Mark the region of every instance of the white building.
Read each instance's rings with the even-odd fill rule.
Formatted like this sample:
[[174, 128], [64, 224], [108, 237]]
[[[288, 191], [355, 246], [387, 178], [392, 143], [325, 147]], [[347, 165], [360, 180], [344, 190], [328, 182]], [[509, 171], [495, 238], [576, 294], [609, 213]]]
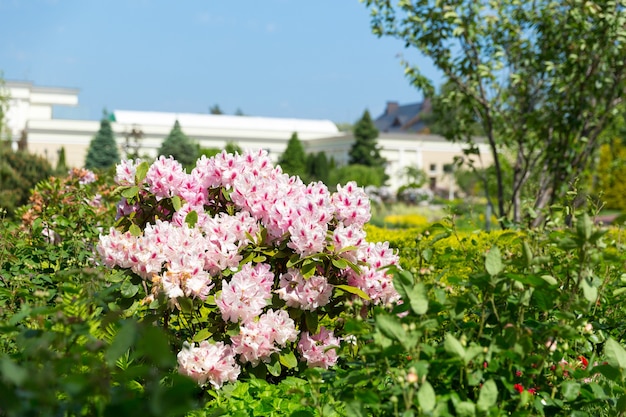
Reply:
[[[114, 110], [111, 124], [122, 153], [126, 138], [133, 129], [140, 130], [142, 135], [140, 154], [155, 156], [162, 141], [168, 134], [177, 119], [186, 135], [197, 141], [204, 148], [222, 148], [229, 142], [235, 143], [243, 149], [267, 149], [275, 162], [283, 152], [292, 134], [296, 131], [307, 152], [325, 152], [328, 158], [333, 158], [339, 166], [348, 162], [348, 153], [354, 140], [352, 134], [340, 132], [334, 123], [328, 120], [293, 119], [241, 116]], [[78, 104], [78, 89], [36, 86], [31, 83], [7, 81], [6, 85], [10, 98], [10, 106], [7, 116], [8, 126], [14, 143], [25, 133], [29, 151], [44, 156], [55, 166], [60, 148], [65, 147], [67, 165], [76, 167], [83, 166], [90, 142], [100, 127], [99, 121], [57, 119], [53, 117], [53, 106], [74, 106]], [[446, 187], [450, 179], [444, 171], [444, 166], [453, 162], [455, 156], [463, 155], [461, 146], [434, 135], [397, 132], [381, 133], [378, 140], [382, 156], [388, 161], [387, 172], [390, 177], [389, 185], [393, 190], [405, 183], [404, 171], [407, 166], [423, 168], [431, 180], [431, 185]]]

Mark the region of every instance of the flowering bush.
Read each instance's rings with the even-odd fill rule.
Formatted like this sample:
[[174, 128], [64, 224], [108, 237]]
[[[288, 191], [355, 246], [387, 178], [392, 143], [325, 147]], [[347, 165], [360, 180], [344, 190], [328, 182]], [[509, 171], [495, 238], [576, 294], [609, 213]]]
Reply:
[[351, 182], [331, 193], [323, 183], [304, 184], [298, 177], [290, 177], [272, 164], [265, 151], [236, 154], [222, 153], [211, 158], [201, 157], [189, 175], [173, 158], [160, 157], [152, 165], [138, 161], [126, 161], [117, 166], [116, 179], [122, 198], [118, 206], [116, 227], [100, 237], [98, 251], [105, 265], [127, 271], [121, 288], [123, 295], [148, 308], [164, 327], [172, 329], [185, 345], [178, 355], [180, 372], [197, 380], [199, 384], [217, 388], [245, 373], [276, 377], [295, 371], [303, 366], [329, 368], [337, 363], [337, 349], [341, 343], [342, 319], [347, 307], [357, 298], [367, 305], [388, 305], [400, 300], [386, 267], [398, 264], [398, 257], [386, 243], [367, 243], [363, 226], [370, 218], [370, 203], [364, 191]]

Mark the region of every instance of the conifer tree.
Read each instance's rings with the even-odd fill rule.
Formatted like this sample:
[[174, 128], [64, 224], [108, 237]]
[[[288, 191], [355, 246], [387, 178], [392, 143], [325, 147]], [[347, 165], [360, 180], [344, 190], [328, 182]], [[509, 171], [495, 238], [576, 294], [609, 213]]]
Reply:
[[280, 157], [278, 163], [281, 167], [284, 173], [291, 175], [296, 175], [302, 178], [306, 177], [306, 156], [304, 148], [295, 131], [291, 137], [284, 152]]
[[120, 161], [120, 156], [114, 134], [106, 110], [100, 123], [100, 128], [97, 133], [91, 141], [86, 158], [85, 167], [89, 169], [105, 169], [111, 167]]
[[179, 121], [177, 119], [169, 134], [163, 142], [158, 152], [161, 155], [167, 157], [172, 156], [185, 167], [189, 167], [194, 166], [199, 155], [199, 148], [197, 144], [182, 131]]
[[385, 161], [380, 154], [380, 150], [377, 146], [377, 138], [379, 133], [372, 120], [369, 111], [366, 110], [361, 118], [354, 126], [353, 132], [355, 141], [350, 150], [349, 155], [350, 158], [349, 163], [373, 167], [384, 167]]
[[327, 184], [330, 169], [328, 160], [324, 152], [319, 152], [317, 153], [308, 155], [306, 160], [307, 168], [307, 173], [310, 181], [320, 181]]
[[61, 148], [58, 152], [58, 159], [56, 167], [55, 172], [58, 175], [63, 175], [67, 174], [68, 170], [67, 164], [66, 161], [66, 154], [65, 149], [66, 148], [62, 147]]

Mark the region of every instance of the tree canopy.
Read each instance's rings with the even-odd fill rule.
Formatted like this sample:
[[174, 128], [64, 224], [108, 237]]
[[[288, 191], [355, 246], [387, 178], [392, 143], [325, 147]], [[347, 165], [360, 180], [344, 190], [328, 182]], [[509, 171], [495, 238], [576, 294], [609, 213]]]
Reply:
[[[540, 0], [525, 2], [516, 0], [488, 1], [416, 0], [395, 5], [385, 0], [364, 0], [371, 10], [373, 31], [376, 35], [397, 37], [429, 59], [453, 87], [441, 93], [440, 103], [456, 113], [465, 122], [451, 133], [450, 138], [469, 144], [468, 152], [476, 152], [476, 138], [468, 128], [478, 122], [490, 149], [497, 180], [498, 216], [520, 222], [522, 215], [522, 197], [527, 194], [532, 212], [541, 212], [564, 196], [592, 162], [602, 141], [601, 134], [614, 116], [616, 106], [621, 102], [626, 81], [626, 4], [622, 1], [595, 2], [584, 0]], [[418, 67], [407, 61], [402, 61], [410, 82], [430, 97], [434, 94], [433, 84]], [[505, 158], [511, 160], [513, 175], [511, 182], [505, 183], [502, 173], [502, 162]], [[506, 189], [511, 191], [510, 200], [505, 197]], [[542, 222], [539, 215], [533, 224]]]
[[171, 156], [179, 162], [185, 167], [189, 167], [194, 166], [199, 155], [199, 146], [183, 132], [178, 120], [176, 120], [174, 125], [168, 136], [164, 139], [158, 152], [160, 155], [168, 157]]
[[85, 167], [89, 169], [105, 169], [114, 165], [120, 161], [120, 155], [113, 131], [106, 110], [101, 121], [99, 130], [91, 141], [88, 150], [86, 158]]

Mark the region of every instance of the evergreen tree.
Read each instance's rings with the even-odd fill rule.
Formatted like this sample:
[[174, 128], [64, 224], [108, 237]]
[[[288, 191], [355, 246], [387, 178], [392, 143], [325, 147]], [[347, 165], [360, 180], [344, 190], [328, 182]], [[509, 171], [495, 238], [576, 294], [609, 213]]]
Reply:
[[223, 112], [217, 103], [215, 105], [210, 107], [209, 110], [210, 114], [217, 115], [222, 115], [223, 113]]
[[163, 142], [158, 152], [161, 155], [167, 157], [172, 156], [185, 167], [190, 167], [194, 166], [199, 155], [199, 148], [197, 144], [182, 131], [178, 119], [175, 123], [169, 134]]
[[11, 148], [11, 142], [2, 140], [0, 143], [0, 208], [6, 210], [9, 216], [12, 216], [16, 208], [26, 203], [30, 195], [30, 190], [39, 182], [52, 175], [53, 171], [52, 167], [46, 159], [40, 156], [23, 151], [14, 152]]
[[243, 155], [243, 151], [240, 146], [236, 143], [232, 141], [230, 141], [225, 145], [224, 150], [228, 153], [233, 154], [237, 153], [241, 155], [242, 153]]
[[349, 163], [362, 165], [372, 167], [383, 167], [386, 161], [380, 154], [380, 150], [377, 146], [377, 138], [379, 133], [372, 120], [369, 111], [365, 110], [363, 116], [354, 126], [353, 132], [355, 141], [350, 150], [349, 155], [350, 159]]
[[311, 154], [307, 155], [306, 163], [307, 165], [307, 173], [309, 180], [316, 181], [320, 181], [327, 184], [330, 169], [328, 160], [324, 152], [317, 152], [319, 153]]
[[278, 163], [282, 168], [284, 172], [290, 175], [296, 175], [302, 178], [306, 177], [306, 155], [303, 146], [296, 133], [294, 132], [291, 137], [284, 152], [280, 157]]
[[58, 159], [56, 167], [55, 172], [58, 175], [64, 175], [68, 173], [68, 169], [66, 161], [66, 154], [65, 149], [66, 148], [62, 147], [61, 148], [58, 152]]
[[105, 169], [114, 165], [120, 161], [120, 156], [114, 134], [106, 110], [100, 124], [100, 129], [91, 141], [86, 158], [85, 167], [89, 169]]

